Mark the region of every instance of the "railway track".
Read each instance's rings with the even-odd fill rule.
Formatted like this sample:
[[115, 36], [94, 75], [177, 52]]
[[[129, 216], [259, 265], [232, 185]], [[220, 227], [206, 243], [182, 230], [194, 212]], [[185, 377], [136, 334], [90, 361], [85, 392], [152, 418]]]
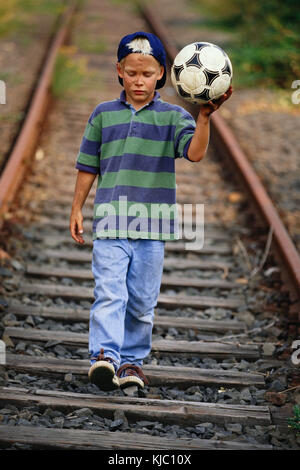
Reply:
[[[1, 372], [0, 444], [2, 448], [37, 449], [181, 450], [186, 453], [204, 449], [262, 450], [297, 448], [298, 444], [285, 419], [291, 415], [292, 403], [286, 390], [297, 387], [295, 367], [291, 364], [285, 336], [289, 299], [282, 288], [281, 267], [270, 255], [265, 261], [268, 231], [255, 222], [249, 202], [244, 198], [241, 204], [229, 204], [231, 197], [241, 191], [226, 174], [213, 147], [200, 165], [177, 161], [177, 198], [179, 204], [205, 203], [205, 238], [203, 248], [195, 249], [184, 240], [166, 243], [164, 272], [154, 325], [152, 350], [143, 367], [151, 385], [135, 396], [124, 396], [121, 391], [103, 393], [87, 381], [89, 363], [87, 350], [89, 309], [93, 300], [93, 280], [91, 270], [91, 237], [85, 235], [85, 246], [77, 246], [69, 234], [69, 217], [76, 175], [75, 158], [86, 120], [94, 103], [119, 96], [120, 86], [113, 79], [116, 47], [121, 36], [131, 30], [149, 29], [149, 24], [128, 5], [122, 5], [118, 31], [113, 32], [110, 23], [114, 8], [108, 1], [101, 2], [101, 15], [91, 20], [97, 1], [91, 0], [82, 6], [73, 25], [71, 41], [75, 41], [78, 28], [96, 38], [100, 30], [108, 46], [102, 56], [78, 50], [78, 56], [86, 55], [90, 70], [102, 73], [99, 88], [84, 87], [80, 99], [58, 101], [51, 111], [39, 142], [39, 155], [19, 196], [19, 204], [30, 213], [31, 223], [22, 227], [14, 273], [4, 274], [1, 324], [6, 348], [6, 362]], [[87, 200], [83, 211], [85, 234], [91, 229], [94, 187]], [[166, 98], [171, 88], [166, 84]], [[190, 213], [189, 224], [194, 221]]]

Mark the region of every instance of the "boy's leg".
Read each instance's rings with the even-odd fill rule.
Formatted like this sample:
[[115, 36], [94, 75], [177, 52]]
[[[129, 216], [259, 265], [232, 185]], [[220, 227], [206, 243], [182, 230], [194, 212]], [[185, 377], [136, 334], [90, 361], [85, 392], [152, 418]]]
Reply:
[[95, 299], [90, 311], [89, 346], [89, 351], [92, 365], [103, 348], [105, 357], [109, 357], [118, 364], [120, 363], [120, 350], [123, 342], [124, 332], [124, 323], [126, 307], [128, 296], [126, 282], [126, 278], [129, 260], [128, 249], [128, 241], [125, 239], [96, 239], [93, 243], [93, 250], [92, 269], [95, 281], [94, 295]]
[[121, 350], [121, 366], [126, 363], [141, 366], [143, 363], [143, 359], [151, 352], [154, 308], [156, 306], [161, 284], [161, 279], [163, 270], [164, 252], [165, 241], [142, 239], [136, 240], [129, 240], [132, 247], [132, 256], [127, 275], [128, 300], [125, 321], [124, 341]]

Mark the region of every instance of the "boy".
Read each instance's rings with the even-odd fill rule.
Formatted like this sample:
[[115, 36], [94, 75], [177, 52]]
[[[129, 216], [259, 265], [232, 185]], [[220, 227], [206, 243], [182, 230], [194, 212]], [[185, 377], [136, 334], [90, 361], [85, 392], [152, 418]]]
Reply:
[[91, 362], [88, 378], [101, 389], [106, 391], [135, 386], [142, 388], [149, 383], [142, 370], [143, 359], [150, 353], [154, 310], [159, 293], [163, 266], [165, 241], [178, 239], [175, 185], [175, 158], [184, 157], [193, 162], [198, 162], [204, 157], [209, 139], [209, 117], [232, 93], [231, 89], [216, 102], [201, 106], [196, 125], [193, 117], [182, 108], [162, 101], [156, 89], [163, 87], [166, 79], [166, 57], [162, 43], [154, 34], [137, 32], [124, 37], [119, 43], [117, 70], [119, 82], [124, 88], [119, 99], [99, 104], [89, 118], [82, 141], [76, 164], [78, 172], [70, 221], [71, 235], [76, 242], [84, 244], [82, 207], [97, 174], [99, 174], [94, 206], [92, 271], [95, 279], [94, 300], [90, 314], [89, 347]]

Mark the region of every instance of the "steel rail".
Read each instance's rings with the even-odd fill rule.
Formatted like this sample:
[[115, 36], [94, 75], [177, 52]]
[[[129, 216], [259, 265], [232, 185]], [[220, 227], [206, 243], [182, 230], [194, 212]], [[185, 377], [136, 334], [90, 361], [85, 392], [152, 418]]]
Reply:
[[[286, 284], [285, 288], [289, 289], [292, 304], [291, 309], [291, 318], [295, 319], [297, 315], [300, 321], [300, 258], [298, 252], [285, 227], [272, 201], [262, 183], [236, 139], [233, 133], [220, 114], [217, 112], [211, 116], [211, 128], [212, 140], [221, 155], [227, 157], [228, 161], [235, 169], [243, 183], [243, 190], [246, 190], [264, 223], [273, 231], [273, 246], [274, 254], [284, 271], [283, 275]], [[161, 21], [148, 6], [143, 2], [139, 2], [139, 10], [151, 29], [162, 41], [166, 50], [169, 61], [173, 63], [175, 57], [179, 51], [172, 42], [166, 28]], [[197, 118], [198, 112], [198, 108], [185, 102], [185, 107], [188, 107], [193, 116]]]
[[42, 126], [51, 101], [51, 97], [50, 90], [56, 58], [60, 48], [66, 40], [69, 31], [70, 21], [77, 6], [73, 3], [63, 15], [61, 19], [61, 23], [58, 31], [55, 35], [48, 52], [30, 104], [28, 112], [20, 132], [12, 150], [8, 161], [3, 170], [0, 180], [0, 227], [3, 225], [4, 215], [9, 209], [16, 197], [25, 175], [28, 170], [33, 157], [33, 153], [37, 145]]

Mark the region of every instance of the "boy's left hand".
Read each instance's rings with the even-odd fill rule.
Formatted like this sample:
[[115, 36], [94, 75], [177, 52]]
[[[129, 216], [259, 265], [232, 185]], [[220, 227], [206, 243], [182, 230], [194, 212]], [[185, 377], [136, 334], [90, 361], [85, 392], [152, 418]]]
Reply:
[[232, 86], [230, 86], [226, 93], [224, 93], [221, 97], [216, 100], [211, 100], [207, 103], [200, 105], [200, 113], [204, 116], [208, 117], [220, 107], [225, 101], [229, 99], [232, 94], [233, 90]]

